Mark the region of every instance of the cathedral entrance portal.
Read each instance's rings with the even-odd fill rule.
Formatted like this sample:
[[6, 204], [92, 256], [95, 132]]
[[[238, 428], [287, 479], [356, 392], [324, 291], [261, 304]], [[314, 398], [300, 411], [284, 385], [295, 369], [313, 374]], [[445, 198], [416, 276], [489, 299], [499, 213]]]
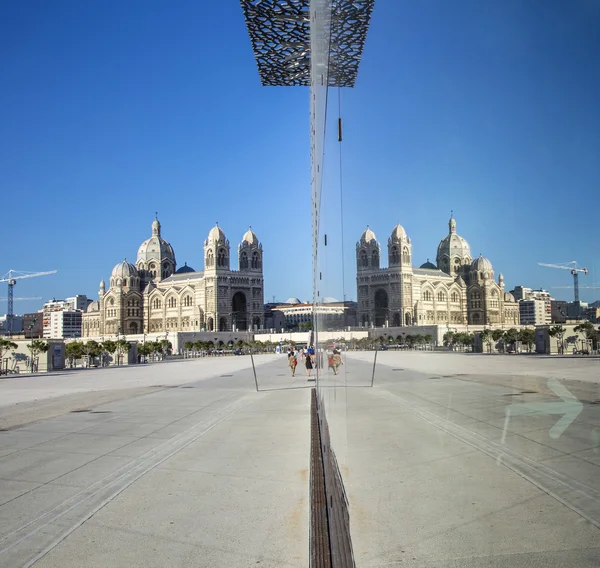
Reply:
[[236, 292], [232, 299], [232, 310], [233, 326], [234, 330], [242, 331], [246, 331], [248, 327], [247, 318], [247, 305], [246, 296], [241, 292]]
[[376, 291], [374, 300], [375, 308], [375, 327], [382, 327], [385, 325], [388, 318], [388, 294], [384, 289], [380, 289]]

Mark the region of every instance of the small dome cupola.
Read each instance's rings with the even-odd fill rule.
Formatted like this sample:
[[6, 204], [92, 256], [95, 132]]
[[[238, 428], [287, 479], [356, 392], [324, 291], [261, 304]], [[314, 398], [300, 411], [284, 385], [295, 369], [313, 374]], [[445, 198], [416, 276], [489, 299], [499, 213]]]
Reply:
[[407, 234], [405, 230], [402, 225], [398, 224], [397, 224], [392, 231], [390, 239], [393, 242], [398, 242], [402, 240], [406, 240], [407, 238]]
[[370, 244], [377, 241], [375, 233], [371, 230], [369, 226], [367, 226], [366, 230], [362, 233], [361, 237], [360, 242], [366, 244]]
[[480, 256], [474, 260], [471, 265], [471, 275], [479, 280], [486, 280], [494, 278], [494, 273], [492, 263], [485, 257], [480, 254]]
[[110, 281], [111, 288], [115, 287], [134, 288], [139, 286], [139, 277], [138, 272], [135, 266], [125, 259], [115, 266], [112, 271]]
[[177, 270], [176, 270], [175, 274], [192, 273], [196, 271], [191, 267], [187, 265], [187, 261], [184, 265]]
[[223, 230], [219, 227], [217, 222], [214, 227], [210, 230], [207, 238], [204, 242], [204, 249], [205, 269], [229, 269], [230, 265], [230, 248], [229, 243]]
[[262, 245], [251, 227], [249, 227], [242, 237], [241, 242], [238, 247], [238, 269], [241, 271], [257, 271], [262, 270]]
[[208, 239], [207, 239], [209, 243], [224, 244], [226, 243], [226, 237], [224, 231], [219, 227], [217, 222], [215, 226], [210, 230], [208, 235]]

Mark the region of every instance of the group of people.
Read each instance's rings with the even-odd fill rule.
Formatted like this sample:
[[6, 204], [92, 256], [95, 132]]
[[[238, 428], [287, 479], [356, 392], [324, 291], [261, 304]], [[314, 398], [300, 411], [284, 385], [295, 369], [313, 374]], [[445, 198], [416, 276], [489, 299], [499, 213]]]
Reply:
[[[294, 377], [298, 363], [298, 355], [304, 363], [306, 371], [306, 376], [310, 378], [312, 369], [317, 366], [317, 362], [315, 359], [315, 350], [312, 346], [298, 351], [291, 345], [288, 350], [288, 364], [291, 370], [292, 377]], [[343, 364], [340, 351], [335, 347], [334, 347], [331, 355], [328, 356], [328, 367], [333, 369], [335, 375], [338, 374], [339, 367]], [[319, 353], [319, 361], [322, 365], [322, 353]]]

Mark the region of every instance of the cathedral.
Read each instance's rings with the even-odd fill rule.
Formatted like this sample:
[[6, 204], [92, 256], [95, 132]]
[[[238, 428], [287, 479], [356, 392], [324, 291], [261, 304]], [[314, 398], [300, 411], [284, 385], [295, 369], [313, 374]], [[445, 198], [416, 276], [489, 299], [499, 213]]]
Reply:
[[174, 249], [161, 235], [161, 225], [157, 218], [152, 222], [152, 235], [139, 246], [135, 265], [125, 259], [113, 268], [108, 290], [103, 280], [100, 284], [99, 299], [91, 304], [83, 315], [82, 337], [99, 337], [107, 335], [133, 335], [145, 333], [204, 331], [241, 331], [262, 329], [264, 322], [263, 248], [255, 233], [250, 229], [244, 234], [237, 250], [238, 270], [230, 269], [230, 243], [222, 229], [217, 225], [211, 229], [204, 243], [204, 271], [196, 271], [186, 264], [177, 269]]
[[435, 265], [428, 261], [417, 268], [412, 265], [412, 241], [402, 226], [397, 224], [388, 240], [388, 268], [381, 267], [381, 249], [373, 231], [368, 226], [356, 246], [357, 276], [358, 321], [364, 327], [424, 325], [519, 325], [519, 307], [513, 296], [504, 290], [504, 279], [501, 273], [495, 281], [492, 263], [483, 256], [473, 259], [468, 242], [456, 232], [456, 221], [451, 215], [448, 235], [442, 239], [438, 247]]

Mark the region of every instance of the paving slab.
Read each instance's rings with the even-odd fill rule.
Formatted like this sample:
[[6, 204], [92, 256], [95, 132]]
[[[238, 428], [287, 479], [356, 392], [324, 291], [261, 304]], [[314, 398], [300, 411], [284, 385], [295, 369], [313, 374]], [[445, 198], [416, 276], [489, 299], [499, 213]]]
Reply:
[[[256, 393], [250, 369], [238, 369], [230, 378], [222, 378], [214, 362], [212, 368], [204, 367], [210, 378], [190, 374], [189, 388], [160, 389], [144, 396], [113, 401], [91, 411], [103, 414], [71, 414], [5, 433], [7, 444], [28, 446], [0, 457], [0, 495], [6, 502], [0, 506], [0, 565], [19, 565], [35, 562], [37, 566], [126, 565], [269, 566], [306, 566], [308, 562], [309, 405], [311, 389], [301, 388], [278, 388]], [[271, 372], [280, 370], [278, 360]]]
[[25, 449], [0, 458], [0, 480], [25, 481], [36, 483], [47, 483], [95, 459], [98, 455], [91, 452], [81, 453], [82, 452], [46, 451], [34, 449]]
[[[549, 430], [561, 416], [522, 416], [511, 419], [508, 431], [503, 433], [507, 406], [516, 402], [551, 401], [546, 392], [507, 397], [506, 385], [488, 384], [484, 372], [476, 382], [449, 377], [433, 380], [432, 360], [425, 372], [392, 372], [391, 367], [409, 367], [400, 355], [390, 365], [376, 369], [375, 389], [350, 388], [372, 372], [370, 363], [348, 355], [352, 375], [337, 378], [338, 397], [331, 396], [332, 387], [322, 389], [332, 436], [349, 500], [352, 538], [357, 565], [371, 568], [387, 566], [468, 566], [480, 568], [488, 566], [596, 566], [600, 530], [577, 512], [576, 492], [570, 496], [571, 508], [547, 493], [538, 484], [542, 478], [531, 481], [478, 448], [487, 447], [521, 455], [526, 462], [545, 468], [543, 473], [594, 494], [600, 489], [600, 476], [595, 476], [596, 464], [581, 465], [581, 459], [565, 454], [575, 451], [594, 457], [590, 425], [574, 421], [558, 440], [550, 437]], [[586, 511], [600, 520], [600, 511], [585, 499]], [[398, 412], [390, 411], [390, 401], [404, 400]], [[439, 368], [437, 376], [448, 375], [447, 369]], [[475, 447], [469, 441], [469, 435], [480, 441]], [[453, 432], [464, 432], [464, 439]]]

